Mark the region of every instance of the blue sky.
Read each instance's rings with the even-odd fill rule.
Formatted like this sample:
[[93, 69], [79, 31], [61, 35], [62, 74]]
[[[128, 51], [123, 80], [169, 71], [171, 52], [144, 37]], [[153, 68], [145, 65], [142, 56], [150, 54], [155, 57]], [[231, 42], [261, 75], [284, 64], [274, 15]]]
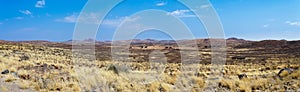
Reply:
[[[216, 10], [223, 25], [226, 37], [237, 37], [252, 40], [275, 39], [300, 40], [300, 0], [210, 0], [213, 6]], [[0, 40], [39, 40], [60, 41], [64, 41], [72, 39], [74, 29], [76, 20], [87, 0], [0, 0], [0, 10], [2, 11], [0, 17]], [[191, 30], [194, 35], [198, 38], [206, 38], [208, 37], [205, 29], [190, 10], [175, 0], [126, 0], [110, 11], [105, 19], [103, 24], [101, 24], [102, 29], [99, 30], [101, 34], [97, 34], [97, 40], [111, 40], [114, 31], [121, 22], [133, 13], [148, 9], [160, 9], [169, 12], [169, 14], [179, 17]], [[137, 36], [137, 38], [143, 38], [170, 39], [169, 35], [154, 30], [145, 32]], [[206, 5], [198, 5], [204, 8], [209, 7]]]

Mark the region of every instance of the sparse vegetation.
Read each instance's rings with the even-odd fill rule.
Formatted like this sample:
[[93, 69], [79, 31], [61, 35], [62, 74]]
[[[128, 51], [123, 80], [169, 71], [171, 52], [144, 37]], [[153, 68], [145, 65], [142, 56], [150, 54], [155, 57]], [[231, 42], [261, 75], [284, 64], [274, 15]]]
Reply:
[[[300, 57], [282, 57], [287, 55], [285, 54], [268, 54], [260, 55], [256, 53], [262, 52], [252, 48], [228, 48], [228, 61], [222, 71], [223, 76], [218, 84], [216, 88], [209, 88], [206, 81], [211, 73], [210, 68], [209, 59], [212, 52], [207, 48], [200, 49], [199, 53], [202, 60], [201, 63], [185, 65], [177, 62], [179, 57], [179, 50], [175, 47], [167, 47], [173, 49], [165, 49], [165, 46], [155, 48], [154, 46], [148, 46], [146, 49], [142, 48], [131, 49], [132, 58], [134, 62], [112, 62], [109, 58], [110, 51], [105, 48], [97, 47], [97, 61], [89, 61], [79, 54], [75, 61], [72, 61], [72, 50], [55, 47], [48, 47], [29, 44], [17, 44], [0, 44], [0, 72], [1, 70], [0, 78], [6, 83], [16, 83], [20, 89], [32, 89], [36, 91], [72, 91], [76, 92], [87, 91], [99, 91], [106, 92], [111, 91], [124, 92], [164, 92], [181, 91], [182, 89], [189, 88], [189, 91], [196, 92], [207, 90], [220, 91], [236, 91], [249, 92], [257, 90], [260, 91], [282, 91], [291, 90], [295, 91], [299, 90], [300, 84], [300, 69]], [[166, 64], [154, 63], [145, 62], [147, 54], [151, 53], [152, 49], [159, 49], [168, 59]], [[293, 69], [293, 72], [283, 71], [282, 73], [278, 74], [280, 70], [286, 68]], [[128, 70], [118, 70], [119, 65], [126, 65]], [[9, 91], [9, 89], [1, 85], [1, 92]], [[235, 54], [242, 54], [243, 58], [239, 56]], [[58, 45], [65, 48], [69, 48], [68, 46], [64, 46]], [[160, 74], [157, 76], [151, 76], [158, 73]], [[104, 55], [99, 56], [99, 52]], [[152, 67], [149, 65], [154, 65], [157, 67]], [[246, 53], [250, 51], [254, 53]]]

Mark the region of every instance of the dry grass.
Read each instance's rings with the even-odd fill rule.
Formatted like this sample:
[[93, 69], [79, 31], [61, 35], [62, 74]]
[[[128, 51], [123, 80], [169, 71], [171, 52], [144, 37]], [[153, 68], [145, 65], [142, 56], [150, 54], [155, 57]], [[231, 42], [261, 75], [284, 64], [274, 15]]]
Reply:
[[252, 85], [251, 86], [252, 89], [259, 90], [265, 90], [268, 86], [269, 85], [271, 80], [267, 79], [259, 78], [261, 79], [253, 80], [251, 81]]
[[[149, 63], [144, 62], [140, 63], [135, 62], [130, 64], [122, 62], [117, 63], [109, 61], [97, 61], [91, 62], [85, 59], [78, 58], [76, 62], [72, 62], [71, 55], [72, 55], [70, 50], [54, 48], [27, 46], [18, 46], [2, 45], [0, 48], [8, 48], [8, 50], [0, 50], [0, 71], [7, 69], [11, 72], [5, 75], [1, 74], [0, 77], [4, 79], [4, 81], [9, 82], [15, 81], [20, 89], [33, 89], [37, 91], [62, 91], [67, 92], [98, 91], [107, 92], [111, 91], [124, 92], [144, 92], [148, 91], [153, 92], [163, 92], [182, 91], [182, 89], [190, 88], [190, 91], [197, 92], [202, 91], [207, 87], [206, 82], [207, 77], [212, 73], [210, 70], [210, 65], [199, 64], [187, 65], [185, 67], [186, 71], [181, 70], [181, 64], [171, 63], [158, 66], [165, 68], [160, 71], [151, 68]], [[280, 59], [273, 59], [263, 65], [262, 64], [248, 63], [236, 63], [232, 65], [224, 65], [223, 76], [217, 88], [227, 89], [231, 91], [241, 91], [250, 92], [254, 90], [267, 91], [294, 90], [300, 87], [299, 77], [300, 73], [299, 69], [300, 63], [295, 59], [288, 59], [284, 60]], [[133, 72], [126, 71], [126, 70], [115, 72], [108, 69], [113, 64], [125, 65], [130, 66]], [[282, 74], [283, 80], [276, 77], [278, 72], [283, 67], [290, 67], [297, 70], [290, 74]], [[163, 73], [154, 80], [149, 80], [151, 73], [159, 73]], [[238, 79], [237, 74], [241, 74], [243, 73], [247, 74], [249, 78]], [[29, 59], [20, 61], [20, 56], [29, 56]], [[288, 61], [291, 63], [281, 64], [276, 62], [283, 62]], [[13, 50], [17, 50], [19, 53], [13, 53]], [[5, 92], [2, 86], [1, 91]], [[192, 70], [197, 69], [197, 72]], [[41, 48], [45, 50], [40, 51]], [[24, 50], [20, 50], [21, 47]]]
[[300, 70], [296, 70], [288, 76], [292, 77], [291, 78], [295, 79], [300, 80]]
[[219, 84], [220, 87], [225, 87], [223, 88], [231, 89], [231, 91], [235, 91], [236, 87], [236, 82], [234, 80], [228, 79], [222, 79]]
[[173, 85], [177, 82], [177, 76], [174, 76], [164, 75], [164, 79], [165, 83], [167, 83]]
[[6, 76], [5, 76], [4, 80], [6, 81], [4, 82], [12, 82], [18, 79], [14, 76], [10, 74]]

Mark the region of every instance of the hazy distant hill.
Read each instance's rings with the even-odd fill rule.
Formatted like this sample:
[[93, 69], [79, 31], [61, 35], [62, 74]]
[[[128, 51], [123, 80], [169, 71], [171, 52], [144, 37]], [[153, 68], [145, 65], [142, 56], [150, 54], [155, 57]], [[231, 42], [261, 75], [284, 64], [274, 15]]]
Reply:
[[[285, 49], [289, 48], [291, 49], [296, 48], [300, 48], [300, 40], [293, 41], [281, 40], [269, 40], [257, 41], [253, 41], [235, 38], [227, 38], [226, 41], [227, 47], [238, 48], [257, 48], [274, 49], [272, 48], [281, 49]], [[146, 39], [135, 39], [131, 40], [127, 40], [113, 41], [114, 43], [116, 44], [121, 43], [119, 44], [131, 41], [131, 45], [171, 45], [175, 46], [176, 44], [176, 42], [187, 44], [197, 43], [198, 47], [208, 46], [209, 48], [210, 44], [210, 40], [209, 39], [205, 39], [185, 40], [177, 40], [179, 41], [171, 40], [164, 40]], [[94, 41], [95, 40], [87, 39], [89, 40], [80, 41], [70, 40], [62, 42], [53, 42], [41, 40], [27, 41], [10, 41], [0, 40], [0, 44], [31, 44], [43, 46], [55, 47], [59, 47], [71, 49], [72, 42], [80, 42], [84, 44], [85, 43], [93, 43]], [[110, 46], [112, 42], [112, 41], [101, 41], [95, 41], [95, 45], [98, 46]]]

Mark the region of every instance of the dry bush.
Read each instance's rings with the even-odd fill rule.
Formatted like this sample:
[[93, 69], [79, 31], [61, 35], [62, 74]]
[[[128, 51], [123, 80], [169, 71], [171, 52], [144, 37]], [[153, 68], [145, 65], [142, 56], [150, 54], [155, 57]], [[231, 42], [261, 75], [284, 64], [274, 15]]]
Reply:
[[16, 73], [18, 73], [18, 77], [24, 80], [27, 80], [31, 78], [30, 73], [26, 70], [20, 70]]
[[192, 77], [192, 83], [196, 84], [194, 85], [194, 89], [196, 87], [197, 88], [201, 88], [205, 87], [205, 80], [204, 82], [203, 78], [197, 77]]
[[169, 85], [164, 83], [163, 82], [160, 86], [160, 90], [159, 88], [160, 92], [170, 92], [171, 89]]
[[177, 76], [170, 76], [165, 74], [163, 75], [164, 81], [164, 82], [169, 84], [174, 85], [177, 81]]
[[296, 70], [288, 76], [290, 76], [290, 77], [294, 79], [298, 79], [299, 81], [300, 77], [300, 70]]
[[62, 80], [55, 78], [52, 79], [44, 80], [46, 83], [44, 83], [45, 87], [51, 91], [60, 91], [65, 89], [66, 86], [67, 88], [67, 85], [63, 82], [62, 81]]
[[154, 92], [159, 92], [160, 83], [156, 81], [157, 82], [153, 82], [151, 83], [146, 85], [147, 91]]
[[258, 78], [260, 79], [252, 80], [251, 83], [252, 83], [251, 88], [255, 90], [265, 90], [268, 86], [269, 85], [271, 80], [270, 79]]
[[251, 92], [251, 85], [250, 87], [251, 83], [250, 79], [246, 78], [242, 78], [244, 79], [238, 81], [238, 83], [239, 91], [246, 92]]
[[221, 79], [220, 83], [219, 84], [220, 87], [222, 87], [232, 90], [230, 91], [235, 91], [236, 85], [236, 84], [235, 80], [227, 79]]

